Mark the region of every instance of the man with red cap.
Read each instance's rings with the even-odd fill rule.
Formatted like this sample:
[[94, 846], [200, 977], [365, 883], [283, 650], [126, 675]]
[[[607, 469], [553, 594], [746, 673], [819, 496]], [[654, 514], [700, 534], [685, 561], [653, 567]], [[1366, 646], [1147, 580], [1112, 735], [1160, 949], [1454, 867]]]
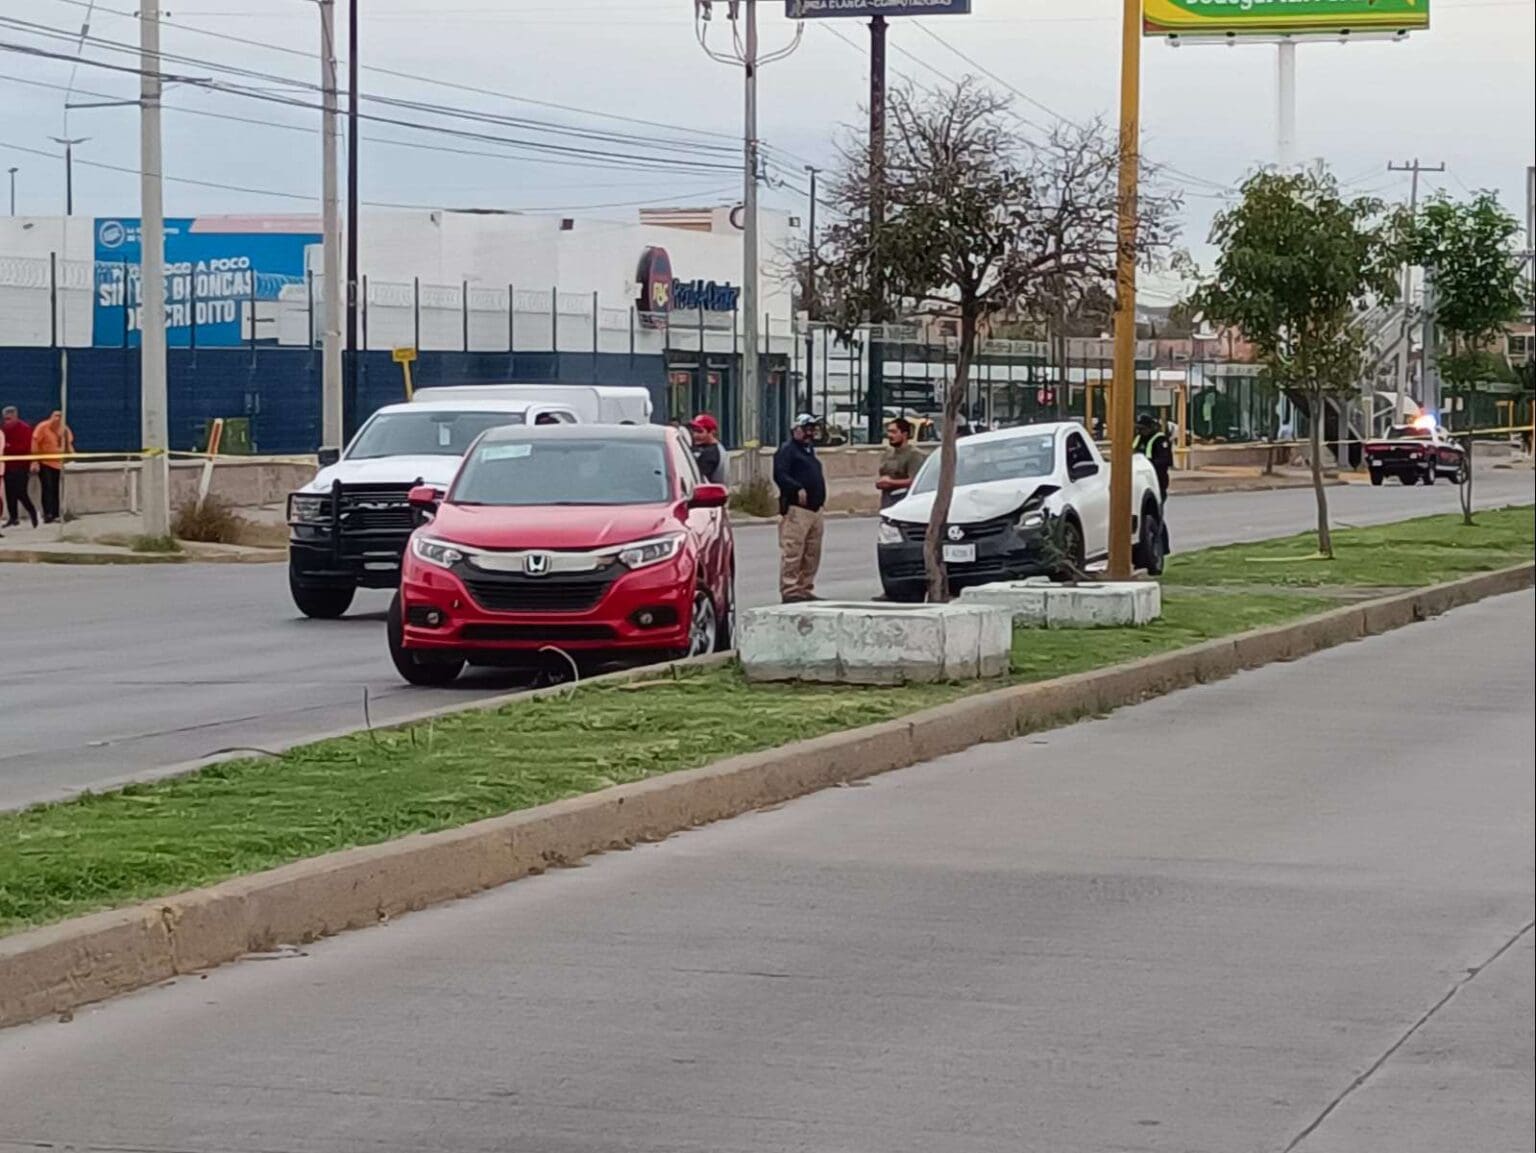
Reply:
[[692, 449], [699, 471], [705, 482], [724, 485], [728, 483], [725, 455], [718, 439], [720, 425], [710, 413], [699, 413], [688, 424], [692, 439]]

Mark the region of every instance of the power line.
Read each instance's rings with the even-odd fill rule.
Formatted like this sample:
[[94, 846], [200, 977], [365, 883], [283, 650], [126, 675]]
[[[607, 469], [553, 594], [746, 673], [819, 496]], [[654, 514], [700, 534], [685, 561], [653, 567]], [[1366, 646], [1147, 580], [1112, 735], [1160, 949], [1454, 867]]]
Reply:
[[[727, 141], [732, 149], [738, 146], [735, 138], [728, 133], [652, 120], [524, 96], [519, 94], [380, 66], [361, 65], [362, 71], [543, 108], [623, 123]], [[217, 39], [313, 59], [316, 54], [304, 50], [186, 24], [172, 24], [172, 28]], [[98, 6], [99, 11], [126, 18], [133, 18], [136, 14], [127, 10]], [[95, 0], [52, 0], [52, 2], [83, 8]]]

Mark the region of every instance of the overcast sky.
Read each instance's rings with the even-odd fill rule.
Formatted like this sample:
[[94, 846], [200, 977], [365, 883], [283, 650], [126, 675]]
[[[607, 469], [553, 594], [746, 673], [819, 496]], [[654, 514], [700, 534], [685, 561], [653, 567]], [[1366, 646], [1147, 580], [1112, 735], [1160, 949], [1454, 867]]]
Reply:
[[[509, 151], [500, 143], [388, 125], [364, 126], [363, 138], [429, 142], [449, 152], [381, 144], [365, 148], [360, 189], [366, 202], [576, 211], [624, 217], [633, 202], [722, 202], [735, 194], [729, 147], [742, 122], [739, 72], [708, 60], [693, 37], [692, 0], [361, 0], [362, 63], [505, 94], [487, 95], [365, 71], [364, 92], [638, 137], [633, 141], [552, 136], [530, 128], [381, 107], [381, 115], [494, 136], [694, 160], [703, 170], [577, 167], [570, 153], [545, 154], [552, 163], [465, 153]], [[1431, 0], [1434, 27], [1404, 43], [1305, 44], [1298, 51], [1298, 156], [1324, 158], [1351, 190], [1406, 198], [1407, 178], [1387, 172], [1388, 161], [1445, 162], [1448, 172], [1423, 178], [1425, 193], [1492, 187], [1522, 220], [1524, 175], [1536, 137], [1536, 0]], [[1110, 113], [1117, 101], [1119, 4], [1114, 0], [975, 0], [973, 16], [892, 20], [891, 70], [927, 83], [976, 71], [962, 53], [1023, 94], [1016, 110], [1033, 123]], [[1144, 46], [1144, 144], [1151, 158], [1176, 166], [1189, 201], [1186, 242], [1198, 248], [1220, 196], [1251, 167], [1274, 159], [1275, 47], [1179, 47], [1148, 40]], [[178, 85], [167, 99], [166, 113], [166, 174], [230, 188], [168, 183], [167, 213], [314, 211], [320, 181], [317, 113], [268, 101]], [[802, 184], [805, 162], [830, 163], [838, 126], [858, 121], [867, 89], [866, 27], [856, 20], [809, 21], [799, 51], [761, 71], [762, 136], [772, 151], [775, 175]], [[308, 103], [315, 93], [281, 88], [267, 75], [232, 77], [207, 62], [313, 83], [318, 77], [319, 20], [314, 0], [187, 0], [186, 8], [170, 2], [163, 47], [190, 59], [166, 68]], [[24, 150], [59, 151], [48, 137], [65, 135], [64, 90], [73, 82], [76, 102], [134, 95], [136, 75], [0, 51], [0, 167], [17, 166], [18, 212], [54, 213], [63, 206], [63, 163]], [[137, 113], [130, 107], [71, 111], [67, 134], [91, 138], [76, 149], [76, 212], [90, 216], [137, 212]], [[0, 0], [0, 41], [73, 55], [76, 44], [42, 31], [78, 32], [91, 0]], [[95, 3], [91, 36], [130, 45], [138, 38], [132, 0]], [[794, 29], [775, 0], [762, 0], [764, 48], [787, 45]], [[133, 57], [87, 41], [84, 56], [132, 68]], [[780, 207], [804, 204], [788, 183], [768, 195]], [[725, 47], [722, 0], [711, 39]], [[338, 31], [344, 55], [346, 0], [339, 0]], [[552, 106], [568, 106], [632, 120], [601, 118]], [[261, 43], [215, 38], [194, 28]]]

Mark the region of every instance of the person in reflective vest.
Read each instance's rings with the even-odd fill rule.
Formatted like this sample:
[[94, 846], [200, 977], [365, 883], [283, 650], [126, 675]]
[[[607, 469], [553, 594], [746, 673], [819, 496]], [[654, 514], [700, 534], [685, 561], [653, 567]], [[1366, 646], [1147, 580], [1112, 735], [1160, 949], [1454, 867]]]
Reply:
[[1170, 440], [1159, 426], [1156, 417], [1147, 411], [1138, 416], [1136, 436], [1132, 446], [1133, 451], [1147, 457], [1152, 464], [1159, 483], [1161, 500], [1165, 505], [1169, 486], [1169, 476], [1173, 463], [1173, 453]]

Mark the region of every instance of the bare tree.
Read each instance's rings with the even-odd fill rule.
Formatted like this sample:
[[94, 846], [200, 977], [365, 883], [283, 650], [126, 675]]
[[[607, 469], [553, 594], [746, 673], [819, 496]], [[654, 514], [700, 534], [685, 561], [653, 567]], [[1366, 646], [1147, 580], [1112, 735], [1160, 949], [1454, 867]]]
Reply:
[[[1057, 312], [1061, 302], [1086, 299], [1093, 288], [1112, 292], [1115, 272], [1118, 144], [1102, 122], [1058, 127], [1040, 140], [1026, 138], [1010, 112], [1011, 100], [968, 80], [936, 92], [899, 89], [889, 99], [885, 160], [878, 177], [885, 208], [884, 223], [872, 228], [868, 208], [873, 190], [868, 144], [848, 146], [829, 185], [829, 199], [836, 216], [819, 238], [819, 315], [846, 334], [871, 318], [928, 311], [958, 320], [955, 374], [945, 393], [940, 448], [940, 472], [924, 551], [929, 600], [949, 599], [940, 543], [954, 489], [956, 422], [966, 396], [979, 333], [985, 322]], [[1176, 237], [1178, 198], [1152, 193], [1139, 200], [1138, 259], [1150, 268], [1166, 253]]]

